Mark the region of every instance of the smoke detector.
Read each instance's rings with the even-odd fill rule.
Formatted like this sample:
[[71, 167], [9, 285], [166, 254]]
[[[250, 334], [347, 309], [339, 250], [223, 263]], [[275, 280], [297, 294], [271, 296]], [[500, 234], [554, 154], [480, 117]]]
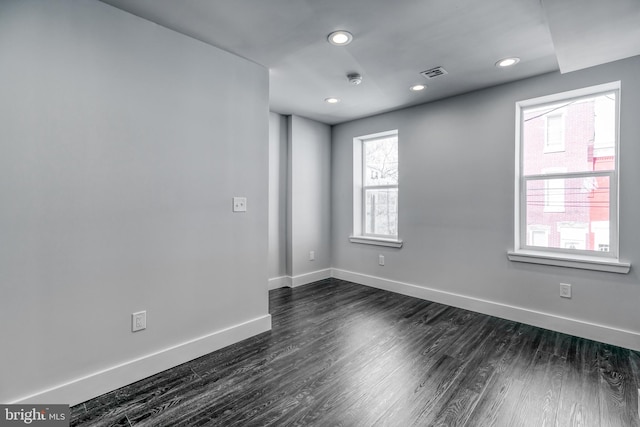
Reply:
[[362, 76], [359, 74], [357, 73], [347, 74], [348, 81], [353, 85], [358, 85], [362, 83]]

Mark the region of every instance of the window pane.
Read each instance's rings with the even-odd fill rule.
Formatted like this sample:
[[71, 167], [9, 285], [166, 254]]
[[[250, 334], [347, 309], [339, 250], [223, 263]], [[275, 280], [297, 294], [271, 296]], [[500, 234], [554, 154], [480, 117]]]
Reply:
[[552, 179], [543, 181], [545, 186], [544, 191], [544, 212], [565, 212], [565, 179]]
[[615, 170], [616, 112], [616, 93], [612, 92], [606, 94], [549, 105], [524, 108], [522, 118], [523, 156], [523, 176], [543, 174], [544, 170], [561, 166], [566, 168], [566, 172], [577, 172]]
[[367, 189], [365, 192], [365, 233], [386, 236], [397, 236], [398, 208], [398, 191], [396, 187], [392, 189]]
[[398, 185], [398, 148], [396, 135], [390, 137], [371, 140], [364, 142], [364, 157], [365, 161], [364, 182], [364, 186], [391, 185]]
[[[599, 251], [609, 251], [609, 225], [610, 199], [609, 176], [603, 177], [587, 177], [581, 178], [528, 180], [526, 191], [526, 212], [527, 236], [527, 245], [539, 247]], [[546, 235], [542, 237], [538, 230], [548, 230]]]

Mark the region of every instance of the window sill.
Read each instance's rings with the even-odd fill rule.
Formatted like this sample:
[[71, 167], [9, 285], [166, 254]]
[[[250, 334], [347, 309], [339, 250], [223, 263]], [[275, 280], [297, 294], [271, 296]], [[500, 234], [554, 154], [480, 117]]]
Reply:
[[623, 274], [629, 273], [632, 264], [626, 262], [622, 262], [617, 260], [586, 256], [549, 253], [547, 252], [525, 251], [509, 251], [507, 254], [509, 261], [531, 263], [581, 269], [593, 270]]
[[359, 236], [350, 236], [349, 238], [350, 242], [355, 243], [372, 245], [389, 247], [396, 248], [401, 248], [403, 244], [403, 240], [392, 239], [388, 239], [375, 237]]

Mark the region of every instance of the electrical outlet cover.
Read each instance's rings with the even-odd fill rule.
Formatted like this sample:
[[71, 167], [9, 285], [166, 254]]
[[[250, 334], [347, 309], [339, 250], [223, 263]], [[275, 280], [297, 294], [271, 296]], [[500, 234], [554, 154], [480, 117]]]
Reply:
[[146, 311], [140, 311], [142, 312], [137, 312], [132, 314], [132, 332], [134, 332], [146, 329]]
[[247, 198], [245, 197], [233, 197], [233, 212], [246, 212], [247, 210]]

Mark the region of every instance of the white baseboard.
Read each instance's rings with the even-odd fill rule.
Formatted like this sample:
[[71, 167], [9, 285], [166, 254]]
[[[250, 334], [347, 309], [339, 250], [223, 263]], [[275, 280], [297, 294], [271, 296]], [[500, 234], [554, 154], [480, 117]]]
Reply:
[[268, 289], [271, 290], [278, 289], [284, 287], [292, 287], [292, 278], [288, 276], [280, 276], [282, 277], [278, 277], [269, 279], [268, 284]]
[[292, 287], [296, 287], [322, 280], [327, 279], [332, 277], [332, 268], [321, 270], [299, 275], [292, 277]]
[[332, 277], [413, 297], [448, 305], [551, 330], [635, 350], [640, 352], [640, 333], [588, 322], [556, 315], [467, 296], [377, 277], [338, 269], [332, 269]]
[[105, 369], [33, 394], [19, 398], [9, 403], [50, 404], [58, 403], [63, 404], [75, 405], [181, 364], [271, 329], [271, 315], [265, 315], [258, 318], [181, 343], [176, 345]]
[[268, 290], [278, 289], [284, 287], [296, 287], [301, 286], [318, 281], [330, 278], [332, 277], [332, 268], [325, 269], [316, 271], [299, 275], [293, 277], [289, 276], [283, 276], [269, 279], [268, 284]]

